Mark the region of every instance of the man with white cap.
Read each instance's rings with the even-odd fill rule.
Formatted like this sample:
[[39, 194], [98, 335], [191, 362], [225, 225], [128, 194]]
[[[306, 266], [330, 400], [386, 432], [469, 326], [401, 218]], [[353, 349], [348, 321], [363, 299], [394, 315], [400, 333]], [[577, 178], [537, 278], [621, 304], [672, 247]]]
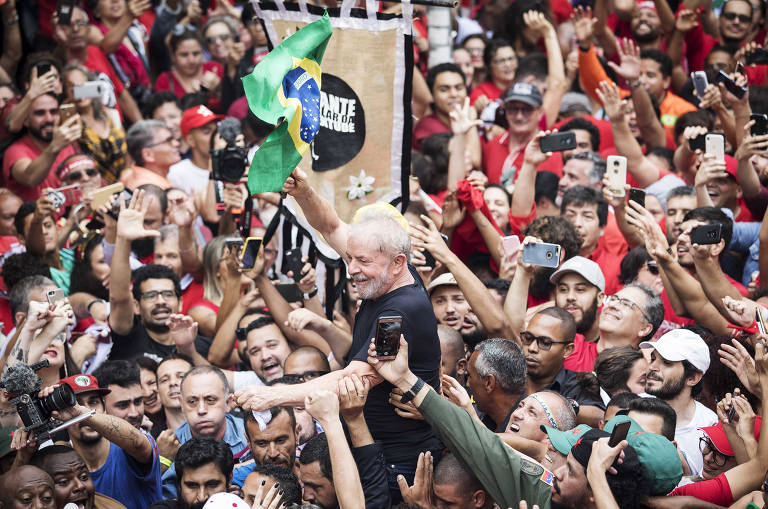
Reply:
[[435, 316], [439, 324], [445, 325], [461, 332], [464, 327], [468, 327], [475, 326], [473, 322], [464, 319], [471, 310], [469, 305], [454, 276], [450, 273], [445, 273], [432, 280], [427, 288], [433, 308]]
[[564, 309], [570, 313], [576, 322], [576, 332], [584, 336], [585, 341], [595, 341], [599, 338], [598, 315], [598, 308], [604, 297], [605, 285], [605, 280], [600, 266], [593, 261], [581, 256], [576, 256], [564, 262], [558, 270], [550, 276], [550, 280], [555, 286], [555, 302], [556, 306]]
[[675, 411], [677, 415], [675, 437], [678, 447], [686, 454], [692, 474], [699, 475], [703, 467], [703, 459], [698, 440], [703, 435], [700, 428], [715, 425], [718, 421], [718, 416], [693, 398], [702, 390], [702, 379], [710, 365], [709, 349], [705, 341], [697, 334], [687, 329], [680, 328], [670, 331], [654, 342], [644, 341], [639, 346], [643, 349], [651, 349], [651, 359], [646, 378], [646, 392], [667, 402]]
[[211, 138], [216, 130], [216, 123], [225, 116], [215, 114], [203, 104], [188, 109], [183, 113], [180, 124], [182, 138], [190, 148], [191, 157], [183, 159], [171, 167], [168, 174], [168, 178], [174, 186], [179, 188], [190, 194], [201, 191], [207, 186], [210, 175], [209, 168], [211, 144]]

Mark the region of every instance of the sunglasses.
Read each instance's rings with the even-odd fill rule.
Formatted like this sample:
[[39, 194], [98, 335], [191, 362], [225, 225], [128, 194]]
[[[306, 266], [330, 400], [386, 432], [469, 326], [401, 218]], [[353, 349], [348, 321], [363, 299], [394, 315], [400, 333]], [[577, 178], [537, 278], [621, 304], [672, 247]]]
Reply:
[[302, 383], [321, 376], [328, 374], [328, 371], [320, 370], [312, 370], [299, 374], [284, 374], [283, 377], [284, 381], [288, 383]]
[[185, 31], [190, 32], [196, 32], [198, 28], [194, 25], [188, 24], [176, 24], [173, 28], [172, 33], [178, 36], [182, 35]]
[[646, 266], [648, 271], [653, 275], [658, 275], [659, 273], [659, 268], [656, 262], [648, 262]]
[[720, 15], [728, 21], [733, 21], [738, 19], [739, 23], [745, 24], [751, 22], [751, 16], [729, 12], [725, 12]]
[[230, 34], [221, 34], [217, 36], [212, 36], [206, 37], [206, 41], [208, 45], [210, 45], [214, 44], [217, 40], [217, 39], [222, 42], [224, 42], [228, 40], [231, 36]]
[[[83, 172], [79, 171], [74, 171], [65, 176], [64, 180], [68, 182], [80, 182], [83, 178]], [[98, 170], [94, 168], [85, 168], [85, 173], [89, 178], [93, 178], [99, 174]]]

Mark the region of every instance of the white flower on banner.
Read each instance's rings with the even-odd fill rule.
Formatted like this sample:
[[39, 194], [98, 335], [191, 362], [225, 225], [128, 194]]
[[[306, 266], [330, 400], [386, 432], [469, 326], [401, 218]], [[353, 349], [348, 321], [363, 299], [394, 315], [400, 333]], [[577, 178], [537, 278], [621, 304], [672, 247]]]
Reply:
[[361, 170], [359, 176], [356, 177], [352, 175], [349, 176], [350, 186], [344, 189], [347, 191], [347, 198], [350, 200], [355, 200], [360, 199], [374, 191], [373, 185], [375, 181], [375, 177], [367, 176], [364, 170]]

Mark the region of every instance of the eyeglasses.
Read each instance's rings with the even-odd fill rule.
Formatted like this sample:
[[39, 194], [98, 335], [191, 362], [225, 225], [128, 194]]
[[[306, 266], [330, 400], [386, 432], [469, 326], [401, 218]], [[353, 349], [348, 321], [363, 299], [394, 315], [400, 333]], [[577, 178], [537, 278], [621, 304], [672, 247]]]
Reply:
[[744, 14], [739, 14], [732, 12], [724, 12], [720, 15], [728, 21], [733, 21], [738, 19], [739, 23], [744, 24], [751, 22], [752, 17]]
[[653, 275], [658, 275], [659, 273], [659, 268], [656, 262], [648, 262], [646, 265], [647, 270]]
[[628, 299], [622, 298], [616, 295], [612, 295], [610, 296], [606, 296], [603, 300], [603, 306], [612, 305], [616, 305], [623, 308], [628, 311], [630, 311], [633, 309], [637, 309], [642, 315], [646, 321], [650, 323], [652, 321], [639, 305], [632, 301]]
[[536, 341], [539, 350], [545, 351], [549, 351], [553, 344], [566, 344], [569, 342], [563, 341], [556, 341], [544, 336], [540, 336], [538, 337], [527, 331], [520, 332], [520, 338], [522, 343], [527, 346], [530, 345], [535, 341]]
[[484, 48], [475, 47], [477, 48], [470, 47], [466, 47], [465, 45], [465, 50], [467, 50], [470, 54], [475, 55], [482, 55], [484, 51]]
[[67, 26], [71, 29], [76, 28], [84, 28], [88, 26], [89, 22], [86, 20], [80, 20], [76, 21], [71, 21], [70, 25], [65, 25], [63, 26]]
[[526, 117], [530, 116], [534, 112], [535, 108], [528, 106], [513, 106], [505, 105], [504, 109], [507, 114], [514, 117], [515, 116], [521, 114]]
[[[717, 450], [711, 442], [707, 437], [699, 437], [699, 447], [703, 457], [709, 452], [711, 452], [713, 456], [712, 460], [715, 466], [719, 468], [725, 466], [727, 460], [733, 456], [728, 455], [724, 454]], [[763, 489], [765, 489], [765, 480], [763, 484]]]
[[230, 34], [221, 34], [217, 36], [212, 36], [206, 37], [206, 41], [208, 45], [211, 45], [215, 43], [217, 39], [222, 42], [224, 42], [228, 40], [231, 36]]
[[[83, 178], [83, 172], [79, 171], [75, 171], [68, 174], [63, 179], [68, 182], [80, 182]], [[93, 178], [99, 174], [98, 170], [94, 168], [85, 168], [85, 173], [89, 178]]]
[[491, 60], [491, 63], [495, 65], [501, 65], [505, 64], [514, 63], [517, 61], [517, 57], [505, 57], [507, 58], [503, 58], [495, 59]]
[[163, 299], [167, 301], [178, 297], [175, 290], [163, 290], [161, 291], [149, 291], [142, 293], [140, 297], [144, 300], [148, 302], [153, 302], [157, 300], [160, 295]]
[[322, 370], [310, 370], [300, 374], [284, 374], [283, 377], [284, 381], [288, 383], [302, 383], [329, 373], [328, 371]]
[[164, 144], [170, 144], [174, 141], [174, 137], [171, 135], [166, 139], [149, 145], [144, 148], [151, 148]]
[[190, 32], [196, 32], [198, 28], [194, 25], [188, 24], [176, 24], [172, 31], [174, 35], [178, 36], [182, 35], [185, 31]]

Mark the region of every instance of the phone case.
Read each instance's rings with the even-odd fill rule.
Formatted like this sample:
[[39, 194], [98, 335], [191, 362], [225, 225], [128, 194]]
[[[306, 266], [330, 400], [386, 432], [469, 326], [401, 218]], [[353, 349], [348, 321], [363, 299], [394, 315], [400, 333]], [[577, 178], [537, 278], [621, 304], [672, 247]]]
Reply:
[[376, 351], [376, 357], [380, 359], [394, 359], [399, 351], [399, 343], [402, 325], [402, 317], [398, 316], [391, 316], [387, 317], [379, 317], [377, 324], [377, 328], [374, 343]]
[[96, 210], [107, 203], [108, 203], [112, 195], [122, 192], [124, 189], [124, 185], [121, 181], [113, 184], [97, 189], [89, 193], [88, 197], [91, 201], [90, 205], [92, 210]]
[[528, 244], [524, 246], [522, 254], [522, 262], [534, 265], [554, 268], [559, 266], [560, 258], [560, 246], [556, 244], [542, 243]]
[[615, 196], [624, 196], [624, 186], [627, 180], [627, 161], [625, 157], [621, 156], [607, 156], [606, 174], [609, 182], [609, 188]]
[[555, 152], [576, 149], [576, 143], [575, 132], [567, 131], [552, 134], [542, 137], [539, 141], [541, 151], [545, 153], [550, 152]]
[[304, 264], [302, 262], [302, 253], [300, 249], [290, 249], [285, 254], [284, 263], [281, 272], [286, 275], [290, 271], [292, 272], [294, 281], [297, 281], [301, 279], [301, 270]]
[[242, 270], [252, 270], [255, 264], [263, 239], [260, 237], [249, 237], [245, 242], [241, 254], [241, 266]]
[[708, 82], [706, 74], [704, 71], [696, 71], [691, 73], [691, 78], [694, 86], [696, 90], [697, 95], [700, 100], [704, 97], [706, 87], [708, 86]]
[[303, 300], [303, 294], [296, 283], [284, 283], [275, 285], [275, 287], [281, 295], [286, 301], [290, 303], [295, 302], [299, 302]]
[[642, 207], [646, 206], [645, 205], [645, 200], [646, 192], [640, 189], [632, 188], [629, 191], [629, 197], [628, 195], [629, 200], [633, 201], [637, 203]]
[[690, 240], [691, 244], [706, 245], [717, 244], [721, 239], [721, 235], [722, 225], [718, 223], [719, 224], [705, 225], [698, 226], [692, 229], [690, 236]]
[[723, 135], [719, 133], [707, 133], [705, 137], [705, 152], [715, 156], [716, 160], [720, 161], [724, 161], [725, 149], [725, 139]]
[[750, 129], [750, 134], [753, 136], [758, 136], [768, 134], [768, 115], [764, 114], [751, 114], [749, 119], [754, 121], [753, 125]]

